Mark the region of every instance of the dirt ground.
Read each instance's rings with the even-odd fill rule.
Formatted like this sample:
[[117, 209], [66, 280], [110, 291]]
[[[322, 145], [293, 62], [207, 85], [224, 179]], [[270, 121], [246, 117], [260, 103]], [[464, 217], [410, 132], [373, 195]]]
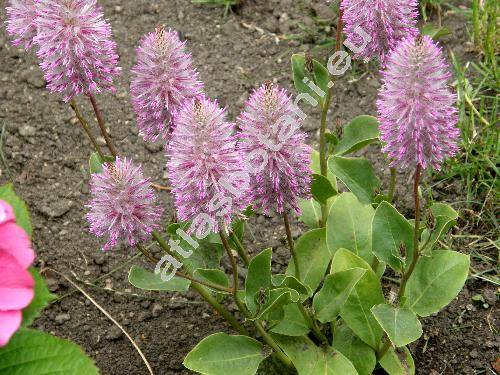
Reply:
[[[127, 281], [128, 266], [104, 276], [126, 262], [141, 264], [142, 260], [131, 260], [134, 254], [126, 247], [102, 254], [99, 241], [88, 233], [84, 207], [89, 198], [87, 163], [90, 147], [68, 105], [46, 91], [44, 81], [34, 56], [10, 45], [4, 27], [0, 33], [0, 127], [6, 125], [3, 148], [9, 168], [1, 170], [0, 183], [6, 183], [11, 175], [18, 192], [27, 202], [31, 210], [35, 230], [34, 239], [38, 267], [48, 267], [87, 282], [103, 277], [98, 287], [82, 286], [117, 319], [139, 344], [157, 374], [188, 374], [181, 364], [185, 355], [201, 338], [218, 331], [231, 332], [230, 328], [194, 294], [148, 293], [133, 288]], [[252, 0], [223, 20], [221, 9], [196, 5], [187, 0], [135, 1], [100, 0], [113, 27], [124, 74], [116, 81], [117, 93], [100, 95], [98, 99], [111, 133], [120, 153], [141, 162], [154, 181], [166, 184], [165, 159], [161, 145], [148, 145], [138, 136], [129, 96], [129, 71], [135, 61], [134, 49], [142, 35], [153, 30], [160, 23], [177, 30], [186, 38], [209, 95], [218, 98], [233, 118], [238, 114], [252, 88], [269, 78], [291, 89], [289, 61], [291, 54], [314, 49], [316, 37], [300, 30], [299, 23], [313, 29], [317, 26], [306, 14], [315, 11], [320, 18], [333, 18], [324, 1]], [[425, 319], [423, 338], [411, 347], [419, 374], [494, 374], [492, 363], [499, 365], [498, 310], [494, 285], [471, 277], [457, 299], [441, 313]], [[120, 331], [81, 294], [76, 293], [48, 307], [36, 322], [36, 327], [79, 343], [95, 361], [103, 374], [147, 374], [146, 370], [137, 353]], [[347, 73], [337, 84], [331, 113], [344, 122], [358, 114], [375, 114], [375, 95], [379, 85], [377, 70], [357, 63], [356, 70]], [[250, 221], [246, 244], [254, 251], [270, 246], [275, 249], [274, 268], [284, 267], [288, 256], [283, 246], [283, 231], [279, 219], [258, 216]], [[444, 41], [446, 48], [451, 48], [460, 56], [466, 56], [468, 37], [463, 17], [445, 15], [443, 23], [453, 31]], [[452, 202], [461, 197], [460, 183], [441, 187], [435, 192], [441, 200]], [[54, 294], [63, 295], [72, 289], [61, 277], [49, 273], [48, 283]], [[397, 205], [408, 213], [408, 177], [401, 174]], [[317, 139], [318, 115], [308, 116], [305, 128], [312, 140]], [[382, 155], [374, 148], [368, 155], [378, 167], [379, 176], [387, 173]], [[92, 118], [89, 103], [80, 97], [78, 103], [88, 118]], [[481, 293], [490, 305], [486, 308], [471, 299]], [[164, 194], [168, 215], [173, 214], [169, 197]], [[301, 40], [285, 40], [286, 35], [302, 34]], [[453, 245], [456, 250], [467, 251], [466, 243]], [[296, 224], [294, 233], [297, 237], [303, 229]], [[0, 12], [3, 21], [6, 15], [2, 8]]]

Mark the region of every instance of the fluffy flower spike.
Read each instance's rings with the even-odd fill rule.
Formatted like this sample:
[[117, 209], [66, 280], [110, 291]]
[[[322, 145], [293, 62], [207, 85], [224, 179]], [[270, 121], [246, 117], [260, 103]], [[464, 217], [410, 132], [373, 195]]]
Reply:
[[118, 56], [115, 51], [116, 43], [111, 39], [112, 33], [110, 24], [105, 20], [101, 7], [93, 0], [43, 0], [38, 3], [36, 23], [38, 33], [34, 40], [38, 47], [37, 55], [40, 59], [40, 65], [42, 69], [50, 91], [61, 93], [66, 103], [76, 95], [97, 93], [106, 90], [114, 91], [113, 82], [113, 76], [118, 75], [121, 69], [117, 66]]
[[[399, 41], [408, 36], [415, 36], [419, 33], [416, 26], [418, 14], [418, 2], [415, 0], [343, 0], [341, 6], [343, 13], [344, 30], [347, 37], [346, 41], [354, 44], [355, 46], [360, 47], [367, 43], [366, 47], [355, 55], [358, 58], [367, 61], [373, 58], [379, 58], [383, 65], [386, 56], [398, 43]], [[371, 38], [371, 42], [363, 39]]]
[[[226, 110], [219, 107], [217, 101], [213, 101], [201, 96], [194, 99], [188, 100], [181, 106], [175, 116], [175, 127], [168, 148], [169, 160], [167, 164], [178, 214], [179, 218], [184, 221], [190, 220], [201, 214], [207, 214], [211, 219], [213, 233], [230, 227], [233, 215], [238, 214], [246, 207], [245, 194], [245, 171], [242, 156], [236, 149], [236, 138], [233, 134], [234, 130], [234, 124], [226, 121]], [[225, 200], [221, 207], [217, 208]]]
[[298, 199], [309, 197], [310, 184], [312, 172], [309, 167], [311, 154], [311, 148], [305, 144], [306, 134], [300, 130], [301, 120], [295, 114], [291, 98], [286, 91], [271, 83], [267, 82], [252, 93], [246, 104], [245, 109], [238, 119], [238, 125], [241, 130], [239, 148], [242, 152], [247, 163], [254, 172], [251, 176], [249, 195], [254, 208], [261, 209], [268, 215], [272, 210], [282, 214], [288, 205], [299, 214]]
[[37, 33], [35, 21], [36, 16], [36, 4], [37, 0], [9, 0], [9, 5], [6, 9], [7, 15], [7, 32], [16, 38], [11, 43], [16, 46], [22, 45], [27, 51], [33, 46], [33, 40]]
[[138, 118], [138, 128], [146, 141], [156, 141], [160, 136], [165, 139], [169, 133], [169, 128], [172, 118], [172, 114], [179, 105], [185, 100], [196, 96], [201, 93], [203, 85], [198, 79], [198, 74], [192, 65], [191, 55], [185, 51], [185, 42], [181, 42], [176, 32], [170, 30], [166, 31], [163, 27], [158, 27], [155, 32], [150, 33], [143, 37], [137, 50], [137, 62], [132, 71], [131, 93], [133, 106]]
[[414, 38], [410, 37], [405, 39], [400, 44], [388, 57], [386, 69], [382, 71], [383, 83], [377, 103], [380, 124], [381, 139], [385, 144], [383, 151], [387, 153], [392, 162], [391, 166], [409, 167], [413, 168], [419, 164], [424, 168], [432, 167], [438, 170], [445, 158], [453, 156], [457, 151], [457, 140], [460, 134], [457, 125], [456, 95], [450, 90], [449, 81], [451, 75], [443, 56], [442, 51], [428, 36]]
[[107, 243], [102, 247], [105, 251], [117, 245], [119, 241], [124, 242], [131, 246], [135, 246], [139, 242], [148, 239], [152, 231], [159, 228], [159, 224], [163, 211], [162, 207], [157, 204], [157, 200], [153, 190], [150, 186], [149, 179], [145, 179], [140, 166], [133, 164], [130, 160], [117, 158], [114, 164], [108, 163], [104, 164], [102, 173], [93, 174], [90, 182], [92, 198], [88, 206], [90, 212], [86, 215], [90, 226], [90, 232], [99, 237], [107, 237]]

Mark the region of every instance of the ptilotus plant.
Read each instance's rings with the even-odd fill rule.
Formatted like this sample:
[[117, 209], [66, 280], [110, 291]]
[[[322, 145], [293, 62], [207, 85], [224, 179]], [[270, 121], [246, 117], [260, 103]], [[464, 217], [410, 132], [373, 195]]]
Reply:
[[[365, 2], [344, 0], [339, 8], [335, 51], [326, 63], [303, 54], [292, 55], [292, 74], [297, 97], [267, 80], [254, 89], [239, 116], [232, 120], [216, 100], [205, 95], [186, 45], [173, 30], [160, 25], [143, 37], [137, 50], [137, 62], [131, 72], [131, 95], [139, 129], [146, 141], [162, 141], [165, 147], [165, 161], [171, 187], [158, 186], [144, 176], [140, 165], [118, 151], [109, 136], [94, 94], [112, 89], [112, 77], [119, 72], [110, 27], [95, 1], [69, 0], [23, 2], [11, 0], [7, 24], [16, 44], [34, 48], [49, 82], [48, 88], [70, 104], [96, 151], [90, 155], [91, 199], [87, 207], [90, 232], [105, 239], [104, 250], [120, 246], [139, 250], [150, 263], [149, 269], [133, 265], [129, 272], [129, 282], [136, 287], [147, 290], [185, 292], [191, 287], [234, 329], [235, 334], [217, 333], [203, 339], [186, 357], [183, 364], [192, 371], [212, 375], [265, 373], [272, 362], [280, 374], [314, 375], [319, 374], [368, 375], [381, 368], [391, 375], [416, 373], [408, 345], [422, 336], [421, 318], [438, 312], [456, 297], [468, 276], [469, 257], [441, 247], [440, 241], [455, 224], [459, 214], [444, 203], [423, 203], [419, 187], [425, 170], [436, 169], [457, 151], [456, 98], [450, 88], [451, 75], [440, 47], [428, 37], [419, 36], [416, 26], [417, 3], [412, 0]], [[351, 61], [350, 52], [358, 59], [380, 59], [382, 87], [379, 92], [376, 117], [365, 115], [345, 120], [341, 131], [328, 123], [328, 113], [337, 88], [335, 79]], [[245, 224], [254, 214], [279, 215], [290, 254], [289, 266], [274, 273], [272, 248], [249, 253], [246, 248]], [[404, 169], [413, 175], [414, 216], [407, 218], [395, 207], [396, 168]], [[392, 172], [386, 193], [368, 160], [352, 154], [378, 142]], [[321, 111], [319, 151], [312, 150], [302, 126], [307, 116], [297, 104], [307, 102]], [[96, 143], [92, 128], [76, 106], [79, 96], [89, 98], [110, 155]], [[175, 219], [167, 222], [158, 196], [170, 190], [175, 204]], [[291, 231], [297, 216], [309, 229], [295, 240]], [[232, 314], [224, 305], [233, 301], [239, 310]], [[386, 282], [383, 276], [389, 269], [393, 277]], [[150, 247], [161, 248], [161, 255], [149, 251]], [[220, 263], [225, 256], [230, 272]]]

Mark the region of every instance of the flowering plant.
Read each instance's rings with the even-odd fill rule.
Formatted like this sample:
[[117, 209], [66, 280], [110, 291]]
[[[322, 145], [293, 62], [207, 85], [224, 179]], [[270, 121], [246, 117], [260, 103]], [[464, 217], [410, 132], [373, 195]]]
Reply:
[[[108, 133], [94, 94], [113, 89], [112, 80], [120, 71], [110, 26], [95, 0], [52, 0], [47, 2], [12, 0], [9, 10], [8, 31], [15, 36], [15, 43], [35, 48], [50, 89], [69, 102], [96, 151], [90, 157], [91, 200], [87, 207], [91, 234], [107, 239], [102, 250], [109, 250], [121, 244], [139, 249], [151, 263], [151, 269], [132, 266], [128, 279], [135, 287], [150, 290], [184, 292], [193, 287], [234, 329], [238, 335], [218, 333], [203, 339], [185, 358], [184, 365], [195, 372], [214, 375], [256, 373], [263, 362], [277, 360], [281, 373], [316, 374], [371, 374], [378, 365], [390, 374], [415, 373], [414, 364], [407, 346], [423, 334], [419, 319], [437, 312], [454, 299], [467, 279], [470, 258], [457, 252], [439, 249], [439, 240], [454, 226], [458, 215], [450, 206], [436, 202], [423, 211], [419, 186], [423, 170], [437, 168], [457, 151], [455, 96], [449, 88], [450, 75], [441, 50], [431, 38], [420, 36], [416, 27], [417, 1], [407, 0], [366, 2], [345, 0], [341, 3], [335, 51], [326, 65], [308, 55], [292, 55], [292, 74], [298, 97], [267, 81], [252, 92], [240, 116], [233, 123], [216, 100], [207, 97], [186, 47], [175, 32], [160, 26], [143, 38], [137, 50], [137, 63], [132, 70], [131, 92], [139, 129], [146, 142], [163, 141], [171, 187], [158, 186], [144, 176], [141, 166], [119, 154]], [[328, 132], [327, 115], [334, 93], [334, 78], [348, 69], [351, 59], [343, 44], [360, 59], [379, 58], [383, 70], [377, 117], [360, 116], [333, 132]], [[272, 273], [272, 248], [250, 255], [245, 248], [245, 221], [255, 213], [281, 216], [291, 258], [288, 268]], [[406, 219], [393, 204], [397, 167], [413, 171], [414, 219]], [[368, 160], [352, 154], [379, 141], [392, 169], [388, 192], [381, 193], [381, 183]], [[302, 99], [321, 110], [319, 151], [312, 150], [301, 127], [306, 117], [298, 105]], [[95, 140], [92, 130], [77, 108], [76, 96], [88, 97], [111, 156], [106, 154]], [[176, 219], [164, 226], [157, 191], [171, 190], [175, 204]], [[295, 214], [310, 229], [295, 241], [291, 228]], [[382, 278], [387, 268], [397, 275], [396, 287], [384, 291]], [[159, 259], [145, 245], [151, 240], [164, 251]], [[233, 299], [240, 315], [230, 313], [223, 304]], [[223, 255], [229, 260], [232, 281], [221, 265]], [[347, 40], [342, 44], [343, 23]]]

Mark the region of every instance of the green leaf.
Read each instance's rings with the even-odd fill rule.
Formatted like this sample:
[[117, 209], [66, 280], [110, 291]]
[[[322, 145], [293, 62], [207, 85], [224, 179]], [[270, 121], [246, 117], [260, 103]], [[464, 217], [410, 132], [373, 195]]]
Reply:
[[[311, 154], [311, 162], [310, 167], [311, 171], [316, 174], [321, 175], [320, 160], [320, 155], [318, 151], [314, 150]], [[335, 176], [331, 170], [327, 169], [327, 177], [335, 191], [338, 191], [337, 181]]]
[[216, 269], [220, 267], [220, 261], [224, 252], [219, 235], [212, 233], [204, 239], [200, 240], [194, 237], [192, 239], [198, 243], [198, 247], [195, 249], [186, 241], [175, 232], [179, 229], [187, 232], [191, 224], [190, 222], [171, 223], [167, 228], [167, 232], [172, 241], [178, 241], [178, 245], [186, 252], [192, 251], [191, 255], [183, 259], [183, 263], [188, 273], [193, 274], [198, 269]]
[[429, 254], [439, 239], [443, 237], [452, 227], [456, 225], [458, 217], [458, 213], [450, 206], [445, 204], [440, 203], [436, 203], [431, 207], [431, 211], [434, 217], [434, 228], [431, 232], [429, 229], [425, 229], [422, 235], [423, 242], [425, 243], [425, 247], [424, 254]]
[[392, 348], [381, 358], [379, 362], [385, 371], [390, 375], [415, 375], [415, 367], [413, 359], [410, 352], [408, 348], [404, 347], [396, 353]]
[[343, 193], [335, 199], [329, 212], [326, 229], [327, 244], [330, 251], [334, 254], [338, 249], [342, 248], [349, 249], [370, 263], [373, 261], [373, 255], [371, 247], [371, 225], [374, 214], [374, 209], [369, 205], [364, 205], [351, 193]]
[[360, 268], [353, 268], [334, 273], [327, 276], [320, 291], [314, 296], [313, 305], [315, 316], [321, 323], [333, 322], [340, 313], [340, 311], [355, 285], [365, 273], [367, 270]]
[[407, 308], [399, 308], [387, 305], [388, 304], [382, 304], [372, 307], [371, 311], [395, 347], [403, 347], [416, 340], [423, 334], [421, 324], [413, 311]]
[[256, 373], [259, 365], [266, 357], [263, 353], [263, 346], [256, 340], [246, 336], [231, 336], [224, 333], [216, 333], [205, 338], [201, 341], [188, 353], [183, 362], [184, 366], [190, 370], [207, 375], [225, 375], [229, 374], [248, 375], [252, 375]]
[[304, 78], [307, 77], [310, 81], [315, 82], [316, 80], [318, 86], [324, 91], [326, 96], [327, 85], [329, 81], [328, 71], [317, 61], [313, 59], [313, 72], [311, 73], [306, 71], [306, 60], [304, 56], [300, 54], [294, 54], [291, 59], [294, 84], [296, 90], [300, 93], [307, 93], [319, 103], [323, 102], [324, 98], [319, 95], [304, 82]]
[[373, 195], [375, 191], [381, 185], [379, 180], [375, 175], [371, 164], [366, 158], [359, 158], [335, 156], [331, 156], [328, 161], [328, 167], [331, 172], [341, 180], [346, 187], [364, 204], [371, 204]]
[[[313, 199], [299, 199], [299, 206], [303, 214], [298, 218], [307, 225], [309, 229], [313, 229], [320, 228], [321, 216], [321, 207], [319, 203]], [[311, 154], [311, 159], [310, 168], [316, 175], [321, 175], [320, 166], [319, 152], [314, 150]], [[327, 178], [330, 183], [332, 188], [336, 191], [338, 191], [338, 187], [336, 178], [329, 169], [327, 172]], [[327, 211], [335, 199], [335, 195], [327, 200]]]
[[302, 336], [307, 334], [311, 330], [308, 323], [303, 316], [298, 307], [297, 304], [290, 304], [283, 307], [284, 317], [276, 326], [271, 329], [271, 332], [288, 336]]
[[9, 204], [12, 208], [16, 219], [16, 223], [22, 228], [23, 228], [30, 238], [32, 235], [32, 225], [28, 208], [24, 201], [19, 197], [15, 194], [13, 185], [10, 183], [0, 186], [0, 198]]
[[[284, 316], [283, 307], [290, 304], [299, 301], [299, 294], [295, 290], [288, 288], [279, 288], [275, 289], [266, 290], [263, 295], [263, 299], [266, 301], [262, 301], [260, 311], [259, 309], [257, 316], [253, 319], [258, 320], [271, 320], [270, 314], [275, 312], [274, 319], [281, 320]], [[277, 315], [280, 318], [276, 318]]]
[[330, 347], [326, 348], [318, 347], [306, 337], [291, 337], [273, 334], [272, 336], [278, 343], [285, 353], [291, 360], [297, 371], [298, 375], [354, 375], [358, 374], [352, 363], [343, 355], [339, 352]]
[[327, 199], [333, 196], [338, 193], [333, 187], [329, 180], [326, 177], [319, 174], [313, 174], [311, 185], [311, 193], [314, 199], [316, 199], [319, 203], [326, 204]]
[[[376, 209], [372, 224], [372, 251], [379, 260], [385, 262], [397, 272], [401, 272], [405, 265], [404, 256], [412, 253], [413, 245], [413, 227], [392, 205], [384, 201]], [[406, 249], [406, 254], [401, 254], [400, 247], [403, 243]], [[411, 256], [408, 261], [411, 262]]]
[[128, 276], [129, 283], [140, 289], [154, 291], [170, 291], [185, 292], [189, 289], [190, 281], [179, 277], [175, 276], [170, 280], [166, 282], [161, 279], [161, 275], [153, 273], [137, 266], [133, 265], [130, 269]]
[[379, 126], [378, 120], [374, 117], [365, 115], [362, 115], [355, 118], [347, 125], [343, 128], [344, 132], [343, 136], [337, 145], [334, 152], [335, 155], [343, 155], [355, 152], [371, 143], [378, 141], [379, 135], [378, 125]]
[[[198, 269], [194, 272], [193, 276], [198, 280], [214, 283], [225, 287], [229, 287], [229, 278], [224, 272], [219, 269]], [[213, 290], [219, 292], [219, 290]]]
[[313, 67], [314, 81], [317, 86], [326, 94], [329, 89], [328, 83], [329, 84], [330, 82], [330, 75], [326, 67], [322, 65], [319, 61], [313, 59]]
[[299, 293], [302, 301], [308, 298], [308, 296], [312, 294], [312, 291], [305, 285], [296, 278], [294, 276], [282, 274], [272, 275], [272, 284], [276, 287], [281, 288], [285, 287], [293, 289]]
[[22, 311], [23, 317], [22, 326], [26, 327], [30, 326], [33, 322], [35, 318], [37, 318], [43, 308], [50, 304], [48, 303], [56, 297], [49, 292], [49, 291], [44, 280], [39, 273], [33, 266], [29, 270], [35, 282], [34, 290], [35, 294], [33, 299], [29, 306]]
[[428, 23], [421, 28], [421, 34], [430, 36], [433, 40], [438, 40], [447, 35], [451, 34], [450, 30], [448, 28], [444, 27], [437, 27], [432, 24]]
[[[325, 275], [327, 269], [331, 259], [331, 255], [326, 244], [326, 232], [324, 228], [320, 228], [309, 231], [302, 235], [295, 244], [295, 249], [299, 263], [301, 282], [308, 287], [313, 292], [317, 289]], [[287, 275], [295, 275], [295, 264], [292, 258], [286, 272]]]
[[112, 156], [105, 155], [103, 160], [96, 151], [92, 153], [89, 159], [89, 168], [90, 174], [99, 173], [103, 172], [103, 164], [106, 162], [111, 162], [111, 163], [115, 161], [115, 158]]
[[299, 218], [299, 220], [306, 224], [310, 229], [315, 229], [320, 227], [320, 223], [322, 218], [321, 213], [321, 207], [319, 203], [315, 200], [311, 198], [312, 199], [299, 199], [299, 207], [301, 210], [301, 215]]
[[349, 327], [366, 343], [375, 349], [378, 348], [379, 343], [382, 336], [382, 330], [375, 318], [370, 310], [373, 306], [384, 303], [384, 297], [378, 276], [373, 271], [370, 265], [361, 258], [352, 252], [345, 249], [339, 249], [333, 256], [331, 274], [353, 268], [362, 268], [366, 270], [365, 274], [361, 278], [354, 287], [347, 300], [341, 309], [341, 316]]
[[462, 288], [467, 278], [470, 262], [470, 256], [456, 252], [445, 250], [434, 251], [430, 257], [423, 257], [418, 260], [416, 267], [409, 279], [404, 293], [405, 301], [404, 306], [411, 309], [420, 316], [424, 317], [437, 312], [450, 303], [458, 294]]
[[28, 329], [21, 329], [13, 336], [8, 345], [0, 349], [0, 374], [5, 375], [46, 374], [74, 374], [97, 375], [100, 373], [93, 362], [83, 351], [79, 346], [69, 341], [61, 339], [39, 331]]
[[336, 328], [333, 337], [333, 347], [340, 352], [350, 360], [360, 375], [371, 375], [377, 363], [375, 352], [372, 348], [359, 339], [347, 325], [342, 324]]
[[263, 293], [266, 289], [272, 287], [271, 276], [271, 269], [272, 249], [266, 249], [253, 258], [251, 260], [248, 269], [248, 273], [245, 282], [245, 300], [247, 307], [252, 314], [253, 315], [257, 314], [259, 306], [256, 300], [259, 293]]

